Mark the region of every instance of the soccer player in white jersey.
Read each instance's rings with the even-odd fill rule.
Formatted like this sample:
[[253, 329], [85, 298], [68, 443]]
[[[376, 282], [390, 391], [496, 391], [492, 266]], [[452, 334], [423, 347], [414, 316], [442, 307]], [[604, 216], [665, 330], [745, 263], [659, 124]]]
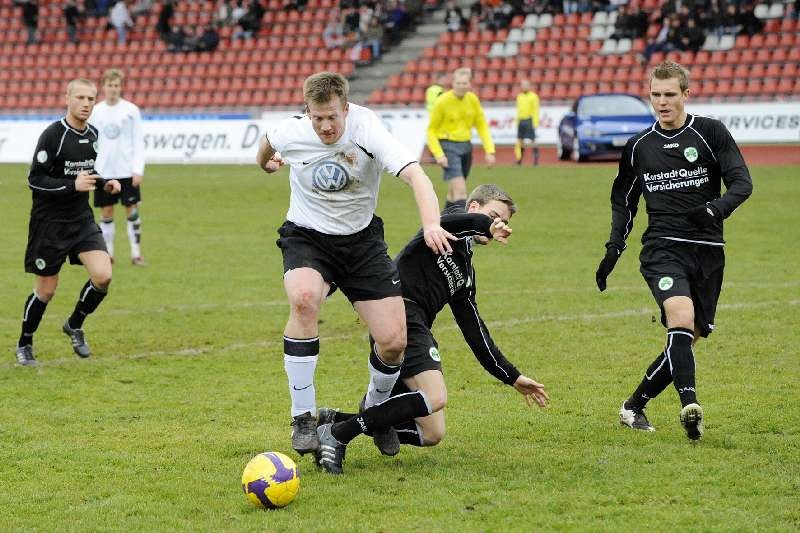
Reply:
[[118, 69], [109, 69], [103, 74], [102, 87], [105, 99], [96, 105], [90, 118], [90, 123], [99, 130], [99, 147], [95, 170], [102, 178], [119, 180], [123, 188], [119, 194], [110, 194], [98, 189], [94, 195], [94, 206], [101, 208], [101, 230], [109, 253], [113, 261], [114, 253], [115, 226], [113, 219], [114, 206], [119, 200], [125, 206], [127, 218], [127, 232], [131, 249], [131, 260], [134, 265], [143, 266], [145, 262], [141, 250], [141, 217], [139, 211], [139, 204], [141, 200], [141, 185], [145, 166], [144, 153], [144, 142], [140, 110], [135, 104], [121, 97], [123, 74]]
[[456, 239], [440, 226], [438, 201], [430, 180], [416, 160], [388, 131], [373, 111], [347, 102], [348, 82], [339, 73], [319, 72], [304, 81], [305, 114], [282, 121], [262, 139], [257, 156], [258, 165], [267, 173], [276, 172], [284, 163], [290, 166], [291, 197], [286, 221], [278, 231], [284, 266], [284, 285], [290, 306], [289, 318], [284, 333], [284, 366], [288, 377], [292, 408], [292, 446], [300, 454], [319, 451], [319, 441], [316, 430], [316, 399], [314, 376], [319, 351], [318, 316], [323, 300], [337, 288], [341, 289], [368, 328], [371, 337], [369, 363], [370, 380], [365, 402], [367, 408], [388, 398], [398, 377], [406, 342], [405, 314], [399, 275], [387, 252], [382, 221], [375, 213], [381, 177], [384, 169], [411, 185], [420, 214], [425, 242], [436, 253], [452, 252], [448, 239]]

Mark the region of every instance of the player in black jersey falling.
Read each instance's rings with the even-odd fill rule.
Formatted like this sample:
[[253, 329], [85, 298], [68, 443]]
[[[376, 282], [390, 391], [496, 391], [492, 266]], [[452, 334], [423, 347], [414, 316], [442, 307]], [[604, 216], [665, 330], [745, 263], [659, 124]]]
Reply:
[[443, 438], [445, 431], [444, 409], [447, 397], [437, 343], [430, 331], [437, 314], [448, 304], [457, 323], [476, 358], [487, 371], [502, 382], [513, 387], [524, 396], [529, 405], [535, 402], [543, 407], [549, 399], [543, 385], [520, 373], [504, 356], [494, 343], [478, 311], [476, 301], [476, 278], [472, 263], [472, 243], [487, 244], [493, 239], [505, 244], [512, 233], [507, 222], [516, 210], [513, 200], [503, 191], [494, 185], [481, 185], [474, 190], [466, 202], [466, 212], [459, 206], [450, 207], [441, 214], [441, 226], [460, 240], [452, 243], [452, 254], [436, 255], [425, 244], [420, 231], [395, 259], [400, 276], [406, 312], [407, 344], [398, 382], [390, 398], [357, 414], [341, 413], [328, 408], [320, 408], [318, 432], [321, 444], [316, 460], [327, 472], [342, 473], [342, 462], [347, 443], [361, 433], [374, 435], [376, 444], [384, 455], [395, 455], [399, 450], [400, 442], [420, 446], [434, 446]]
[[[610, 238], [606, 245], [607, 252], [596, 273], [597, 286], [602, 292], [606, 287], [606, 281], [623, 250], [636, 213], [640, 194], [645, 200], [649, 221], [642, 238], [641, 271], [662, 311], [661, 321], [668, 330], [665, 348], [648, 368], [640, 385], [620, 409], [620, 422], [637, 430], [655, 431], [644, 414], [645, 404], [673, 382], [681, 401], [680, 421], [690, 439], [700, 439], [703, 433], [703, 411], [696, 397], [693, 345], [699, 337], [707, 337], [714, 329], [714, 316], [723, 278], [724, 259], [723, 220], [751, 195], [752, 183], [748, 169], [736, 144], [723, 124], [717, 120], [687, 114], [683, 108], [688, 95], [688, 72], [681, 65], [667, 61], [657, 66], [650, 75], [650, 100], [658, 119], [652, 127], [632, 137], [625, 146], [611, 193], [612, 219]], [[721, 196], [721, 182], [727, 187]]]
[[112, 277], [112, 268], [101, 233], [88, 202], [90, 191], [101, 184], [106, 192], [119, 193], [121, 184], [115, 180], [104, 181], [94, 174], [93, 168], [97, 152], [97, 130], [87, 123], [95, 103], [97, 90], [91, 81], [84, 79], [74, 79], [67, 86], [67, 116], [50, 125], [40, 136], [29, 173], [28, 184], [32, 192], [32, 205], [24, 270], [35, 275], [35, 289], [25, 302], [21, 335], [14, 353], [20, 365], [34, 365], [33, 337], [48, 303], [54, 295], [58, 284], [58, 272], [68, 256], [72, 264], [84, 264], [90, 278], [81, 290], [75, 310], [61, 328], [71, 341], [74, 352], [81, 357], [89, 357], [90, 351], [81, 328], [85, 317], [96, 309], [105, 296]]

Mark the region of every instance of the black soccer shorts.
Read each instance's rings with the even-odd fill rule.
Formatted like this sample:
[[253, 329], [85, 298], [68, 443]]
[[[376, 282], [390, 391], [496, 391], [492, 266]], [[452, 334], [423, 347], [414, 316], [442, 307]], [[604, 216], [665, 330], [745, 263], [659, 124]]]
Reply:
[[692, 299], [695, 315], [695, 328], [700, 331], [701, 337], [707, 337], [713, 331], [716, 308], [722, 285], [725, 259], [723, 247], [682, 242], [660, 238], [647, 241], [640, 252], [640, 270], [661, 310], [661, 323], [667, 327], [663, 304], [666, 299], [673, 296], [686, 296]]
[[441, 358], [436, 340], [433, 336], [425, 321], [422, 309], [414, 301], [404, 300], [406, 317], [407, 333], [407, 343], [404, 358], [400, 372], [400, 379], [412, 377], [428, 370], [435, 370], [442, 371]]
[[517, 139], [528, 139], [535, 142], [536, 136], [535, 129], [533, 125], [533, 119], [522, 119], [518, 121], [517, 134]]
[[88, 218], [83, 220], [69, 223], [32, 219], [29, 224], [29, 235], [25, 258], [25, 271], [41, 276], [51, 276], [57, 274], [68, 257], [71, 264], [82, 264], [78, 256], [82, 252], [98, 250], [108, 251], [100, 229], [93, 219]]
[[375, 215], [369, 225], [364, 229], [352, 235], [329, 235], [286, 221], [278, 230], [280, 238], [275, 242], [283, 253], [284, 274], [290, 270], [303, 267], [312, 268], [320, 273], [325, 281], [332, 285], [332, 292], [337, 288], [341, 289], [350, 302], [375, 300], [402, 295], [398, 271], [388, 255], [388, 249], [384, 240], [383, 221]]
[[101, 189], [94, 190], [93, 207], [99, 207], [112, 206], [119, 202], [126, 207], [139, 204], [141, 200], [141, 187], [134, 187], [132, 178], [117, 179], [121, 185], [121, 191], [117, 194], [111, 194]]

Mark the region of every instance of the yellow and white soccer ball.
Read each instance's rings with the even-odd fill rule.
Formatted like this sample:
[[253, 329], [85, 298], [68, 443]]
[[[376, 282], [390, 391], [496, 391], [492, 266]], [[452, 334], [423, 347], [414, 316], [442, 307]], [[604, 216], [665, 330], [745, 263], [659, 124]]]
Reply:
[[249, 501], [257, 506], [269, 509], [284, 507], [294, 500], [300, 488], [300, 474], [295, 462], [289, 457], [279, 452], [264, 452], [251, 459], [244, 469], [242, 476], [242, 488]]

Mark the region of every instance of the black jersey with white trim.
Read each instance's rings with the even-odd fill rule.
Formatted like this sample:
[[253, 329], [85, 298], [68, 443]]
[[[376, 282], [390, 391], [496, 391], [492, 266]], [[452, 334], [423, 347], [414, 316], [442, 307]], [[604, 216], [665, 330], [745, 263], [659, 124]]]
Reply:
[[441, 226], [460, 240], [451, 242], [452, 254], [438, 255], [428, 248], [420, 231], [398, 255], [395, 260], [401, 278], [403, 297], [416, 303], [424, 312], [427, 325], [431, 329], [436, 316], [448, 304], [456, 321], [473, 353], [483, 367], [496, 378], [507, 384], [513, 384], [521, 373], [505, 358], [500, 350], [494, 343], [485, 324], [479, 315], [476, 300], [476, 279], [472, 261], [472, 237], [477, 236], [491, 237], [490, 228], [492, 220], [482, 213], [465, 213], [459, 206], [442, 211]]
[[89, 193], [75, 191], [75, 178], [80, 171], [93, 171], [95, 161], [97, 154], [97, 130], [89, 124], [83, 131], [74, 130], [63, 117], [46, 128], [39, 138], [28, 176], [28, 185], [32, 192], [32, 201], [31, 218], [53, 221], [70, 222], [93, 217], [93, 212], [89, 204]]
[[[644, 196], [649, 222], [641, 242], [656, 238], [663, 238], [713, 245], [724, 245], [722, 220], [707, 228], [698, 228], [687, 219], [687, 212], [696, 207], [710, 202], [724, 220], [752, 193], [752, 180], [739, 148], [724, 125], [719, 120], [688, 114], [684, 126], [675, 130], [663, 130], [658, 123], [632, 137], [625, 146], [611, 193], [612, 219], [610, 238], [606, 246], [614, 246], [621, 250], [625, 249], [625, 241], [632, 228], [640, 196]], [[726, 192], [721, 195], [721, 185], [724, 181]]]

